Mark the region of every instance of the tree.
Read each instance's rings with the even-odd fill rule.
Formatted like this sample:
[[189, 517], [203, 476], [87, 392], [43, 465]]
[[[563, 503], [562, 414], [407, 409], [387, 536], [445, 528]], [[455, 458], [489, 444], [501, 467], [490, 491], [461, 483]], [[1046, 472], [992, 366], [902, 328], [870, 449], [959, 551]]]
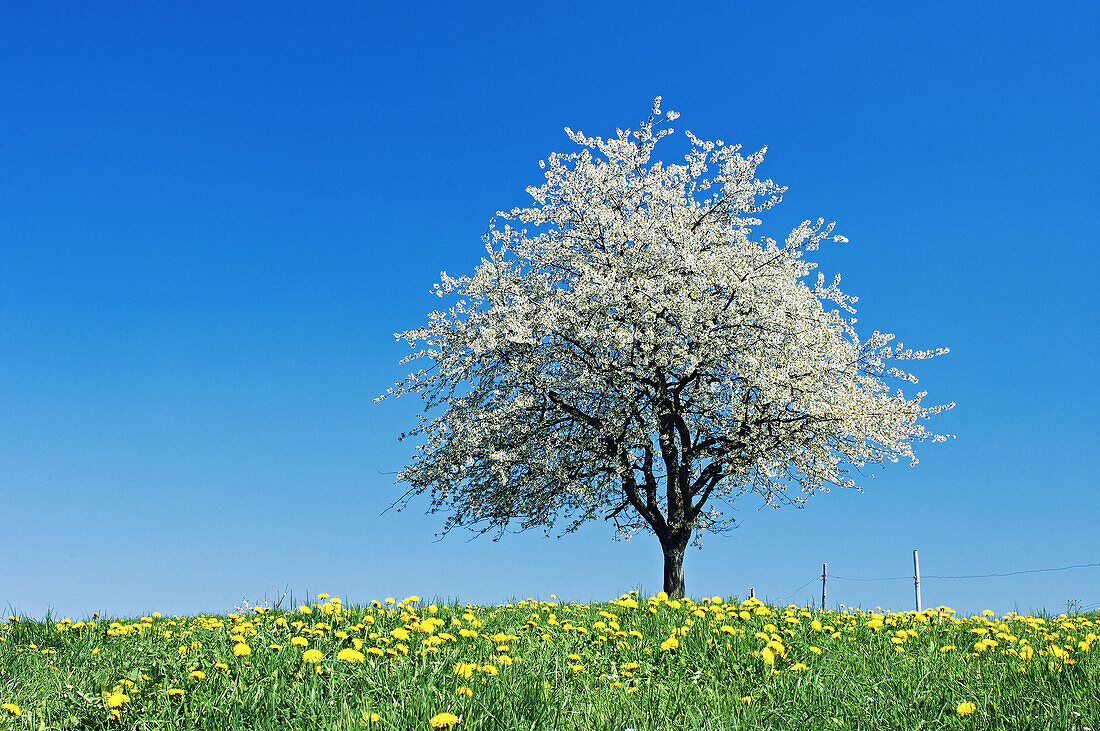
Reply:
[[[400, 362], [428, 356], [435, 364], [410, 375], [374, 401], [419, 391], [427, 410], [446, 403], [447, 411], [398, 438], [426, 434], [426, 442], [396, 480], [412, 485], [394, 504], [401, 510], [409, 497], [431, 489], [431, 513], [448, 510], [443, 535], [459, 524], [484, 532], [520, 521], [520, 530], [543, 526], [548, 536], [559, 514], [572, 519], [562, 536], [604, 512], [624, 540], [640, 530], [655, 534], [664, 552], [664, 590], [672, 597], [684, 594], [683, 556], [688, 543], [731, 525], [713, 505], [755, 492], [768, 506], [803, 505], [807, 497], [835, 486], [857, 488], [848, 468], [907, 456], [915, 466], [912, 441], [945, 441], [918, 423], [952, 404], [923, 408], [920, 399], [889, 392], [884, 377], [916, 383], [913, 375], [884, 364], [892, 360], [928, 358], [949, 351], [912, 351], [877, 330], [862, 344], [852, 326], [855, 300], [819, 274], [813, 288], [801, 280], [817, 266], [801, 258], [831, 234], [833, 223], [803, 221], [780, 246], [772, 239], [749, 240], [755, 215], [777, 204], [786, 188], [753, 178], [767, 148], [743, 158], [736, 147], [689, 137], [693, 146], [683, 165], [646, 165], [656, 142], [672, 129], [653, 134], [661, 108], [658, 96], [648, 121], [607, 141], [564, 130], [583, 152], [550, 156], [545, 186], [526, 188], [539, 206], [495, 215], [551, 228], [532, 238], [506, 224], [498, 231], [493, 217], [482, 239], [489, 255], [470, 278], [442, 275], [435, 294], [464, 295], [448, 313], [432, 312], [429, 326], [394, 336], [427, 345]], [[700, 179], [709, 157], [722, 171], [711, 180]], [[694, 194], [714, 185], [718, 190], [700, 204]], [[608, 159], [593, 158], [588, 149], [597, 149]]]

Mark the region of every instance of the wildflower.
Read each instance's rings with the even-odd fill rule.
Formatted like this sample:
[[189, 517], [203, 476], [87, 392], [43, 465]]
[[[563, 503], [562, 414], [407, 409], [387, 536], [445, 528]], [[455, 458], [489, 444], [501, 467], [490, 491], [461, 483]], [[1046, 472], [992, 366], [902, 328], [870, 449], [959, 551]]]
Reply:
[[459, 722], [459, 718], [453, 714], [445, 712], [434, 716], [428, 721], [433, 728], [447, 728]]
[[809, 649], [813, 654], [818, 655], [822, 654], [822, 649], [816, 646], [811, 646]]
[[6, 711], [12, 715], [17, 717], [21, 715], [21, 710], [17, 704], [13, 703], [5, 703], [0, 706], [0, 710]]
[[240, 657], [245, 656], [251, 654], [251, 649], [246, 643], [240, 642], [233, 647], [233, 652], [234, 656]]
[[169, 688], [167, 691], [167, 695], [171, 697], [174, 696], [179, 696], [184, 694], [185, 692], [184, 690], [177, 688]]
[[352, 663], [358, 662], [362, 664], [365, 660], [365, 656], [362, 653], [350, 648], [346, 648], [339, 651], [337, 655], [337, 660]]
[[365, 725], [368, 723], [372, 723], [380, 721], [380, 716], [376, 713], [364, 713], [360, 720], [359, 719], [360, 725]]
[[461, 686], [456, 689], [456, 694], [461, 695], [472, 696], [473, 692], [472, 689], [466, 686]]
[[111, 694], [107, 697], [107, 703], [110, 708], [119, 708], [124, 704], [130, 702], [130, 697], [124, 694], [116, 692]]
[[228, 674], [229, 670], [228, 664], [220, 663], [215, 663], [214, 668], [221, 670]]
[[808, 670], [808, 666], [801, 662], [797, 662], [792, 665], [790, 669], [793, 671], [803, 671]]
[[299, 636], [297, 636], [291, 639], [291, 644], [296, 646], [300, 646], [304, 647], [308, 645], [308, 640]]
[[670, 651], [679, 647], [679, 641], [674, 637], [670, 637], [663, 642], [660, 646], [662, 650]]
[[973, 713], [976, 709], [975, 703], [970, 702], [961, 702], [956, 709], [957, 716], [963, 717]]
[[770, 646], [764, 648], [761, 652], [761, 656], [765, 664], [770, 666], [774, 665], [775, 659], [775, 654]]
[[455, 674], [467, 679], [471, 677], [476, 669], [477, 671], [477, 663], [464, 663], [460, 662], [455, 665], [453, 670]]
[[583, 666], [578, 664], [574, 664], [576, 665], [571, 666], [571, 670], [575, 673], [579, 673], [583, 670]]
[[399, 640], [403, 642], [409, 640], [409, 635], [408, 631], [403, 628], [396, 628], [390, 632], [390, 635]]
[[303, 661], [311, 663], [317, 663], [322, 659], [323, 653], [316, 649], [305, 650], [302, 656]]
[[198, 680], [202, 680], [205, 679], [206, 675], [203, 671], [195, 670], [190, 673], [190, 677], [194, 678]]

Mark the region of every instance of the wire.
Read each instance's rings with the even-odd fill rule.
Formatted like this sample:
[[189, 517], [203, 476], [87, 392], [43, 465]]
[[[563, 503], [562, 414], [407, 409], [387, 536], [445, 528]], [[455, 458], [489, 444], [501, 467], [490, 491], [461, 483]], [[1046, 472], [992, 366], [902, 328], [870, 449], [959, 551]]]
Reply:
[[799, 593], [803, 589], [816, 581], [820, 581], [822, 577], [819, 576], [812, 578], [801, 586], [796, 589], [788, 594], [782, 595], [775, 600], [778, 604], [781, 600], [789, 597], [793, 597]]
[[[1000, 573], [993, 573], [977, 575], [924, 575], [920, 578], [933, 579], [972, 579], [1010, 576], [1024, 574], [1065, 570], [1100, 566], [1100, 562], [1059, 567], [1034, 569]], [[913, 580], [914, 576], [890, 577], [860, 578], [829, 575], [829, 578], [841, 580], [870, 582], [875, 581], [908, 580]]]

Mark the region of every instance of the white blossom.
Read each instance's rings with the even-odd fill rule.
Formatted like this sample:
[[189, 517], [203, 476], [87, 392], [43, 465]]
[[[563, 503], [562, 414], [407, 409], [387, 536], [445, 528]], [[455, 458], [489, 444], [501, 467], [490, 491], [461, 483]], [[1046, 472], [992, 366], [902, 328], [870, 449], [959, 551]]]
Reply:
[[[856, 301], [819, 273], [811, 287], [804, 281], [818, 266], [802, 257], [826, 239], [845, 242], [824, 219], [804, 220], [780, 244], [770, 238], [751, 239], [751, 230], [787, 189], [754, 176], [767, 148], [743, 157], [739, 148], [688, 136], [693, 146], [683, 165], [648, 164], [656, 141], [674, 130], [654, 128], [679, 116], [672, 111], [661, 121], [659, 96], [647, 121], [606, 141], [564, 128], [581, 152], [549, 155], [542, 186], [526, 188], [536, 205], [495, 214], [483, 239], [488, 256], [470, 278], [442, 275], [433, 292], [464, 297], [446, 312], [432, 312], [428, 326], [394, 335], [421, 349], [401, 362], [427, 357], [435, 363], [386, 391], [391, 397], [419, 391], [427, 407], [449, 407], [400, 438], [423, 435], [427, 441], [397, 479], [413, 486], [403, 497], [431, 490], [433, 511], [450, 511], [443, 532], [458, 524], [503, 530], [514, 520], [551, 530], [559, 514], [572, 517], [564, 534], [606, 511], [624, 538], [640, 531], [656, 533], [665, 549], [682, 552], [690, 537], [732, 524], [714, 507], [752, 492], [770, 506], [798, 504], [832, 486], [857, 487], [848, 468], [906, 458], [916, 465], [912, 442], [948, 438], [927, 432], [919, 422], [955, 404], [922, 407], [923, 391], [908, 399], [885, 380], [916, 383], [916, 377], [886, 362], [934, 357], [948, 349], [911, 350], [877, 330], [862, 342], [853, 327]], [[495, 223], [496, 218], [547, 229], [536, 234]], [[712, 165], [718, 174], [702, 178]]]

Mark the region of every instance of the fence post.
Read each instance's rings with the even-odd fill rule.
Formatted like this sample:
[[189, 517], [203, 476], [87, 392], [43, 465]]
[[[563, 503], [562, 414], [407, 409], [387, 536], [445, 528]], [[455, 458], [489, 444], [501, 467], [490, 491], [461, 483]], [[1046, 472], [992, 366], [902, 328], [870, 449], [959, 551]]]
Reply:
[[824, 611], [826, 606], [826, 586], [827, 568], [827, 564], [823, 562], [822, 577], [822, 583], [821, 606], [822, 611]]
[[913, 550], [914, 573], [915, 591], [916, 611], [921, 613], [920, 571], [919, 566], [918, 553], [916, 549]]
[[750, 594], [749, 592], [750, 599], [755, 598], [754, 587], [750, 587]]

